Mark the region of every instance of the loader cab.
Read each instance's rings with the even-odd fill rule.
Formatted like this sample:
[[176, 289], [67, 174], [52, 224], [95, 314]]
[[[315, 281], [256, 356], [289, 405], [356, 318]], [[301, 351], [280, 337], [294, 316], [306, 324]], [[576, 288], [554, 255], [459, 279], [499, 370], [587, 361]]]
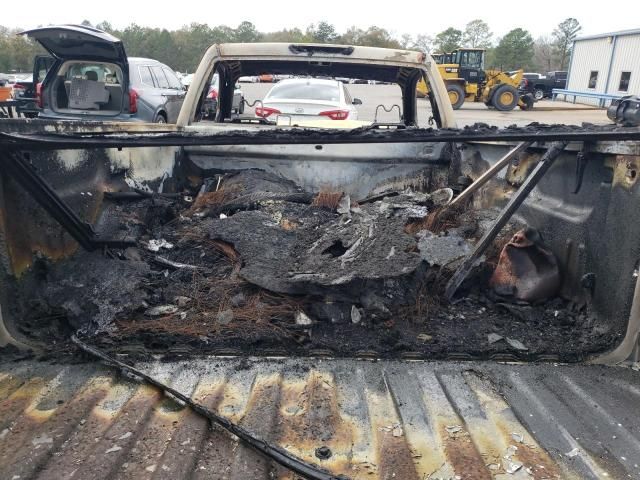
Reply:
[[450, 64], [455, 63], [454, 58], [454, 54], [450, 53], [437, 53], [432, 55], [432, 57], [434, 60], [436, 64]]
[[486, 76], [484, 68], [485, 64], [485, 49], [480, 49], [471, 48], [469, 49], [459, 49], [454, 51], [450, 54], [452, 58], [452, 63], [458, 64], [459, 72], [459, 77], [465, 79], [468, 83], [481, 84], [485, 82]]

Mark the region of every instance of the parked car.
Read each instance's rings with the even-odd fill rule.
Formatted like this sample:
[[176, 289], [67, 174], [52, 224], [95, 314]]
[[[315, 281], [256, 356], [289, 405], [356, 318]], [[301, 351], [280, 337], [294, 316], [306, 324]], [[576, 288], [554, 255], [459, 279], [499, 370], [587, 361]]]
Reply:
[[536, 101], [540, 100], [546, 97], [551, 97], [553, 88], [558, 88], [562, 89], [566, 87], [567, 71], [552, 71], [544, 75], [537, 73], [523, 73], [523, 79], [520, 86], [520, 90], [526, 93], [531, 93]]
[[558, 89], [562, 89], [566, 88], [567, 77], [568, 73], [567, 71], [551, 71], [546, 74], [547, 81], [546, 84], [548, 87], [545, 93], [550, 97], [554, 88]]
[[38, 117], [40, 110], [36, 100], [41, 89], [42, 83], [51, 66], [55, 63], [55, 59], [49, 55], [45, 54], [35, 55], [33, 66], [32, 73], [28, 74], [21, 74], [20, 77], [15, 79], [16, 83], [13, 84], [13, 98], [20, 103], [15, 107], [18, 114], [29, 118]]
[[355, 106], [363, 103], [357, 98], [352, 98], [345, 86], [340, 81], [309, 78], [300, 78], [296, 79], [285, 79], [273, 86], [264, 98], [261, 106], [256, 107], [255, 116], [273, 121], [278, 115], [283, 114], [295, 121], [296, 117], [301, 117], [305, 120], [317, 119], [346, 120], [357, 120], [358, 113]]
[[127, 57], [123, 44], [119, 39], [103, 31], [89, 27], [74, 25], [63, 25], [38, 28], [23, 33], [41, 44], [55, 59], [38, 92], [38, 103], [41, 110], [40, 117], [55, 119], [133, 121], [161, 123], [175, 123], [185, 96], [185, 88], [171, 68], [153, 59]]
[[543, 98], [543, 91], [535, 91], [534, 87], [538, 82], [544, 78], [544, 75], [537, 73], [525, 72], [520, 83], [519, 88], [520, 93], [523, 94], [529, 93], [533, 96], [536, 101]]
[[194, 75], [192, 72], [191, 74], [187, 74], [180, 77], [180, 80], [183, 86], [184, 86], [187, 90], [190, 85], [194, 77]]
[[6, 76], [0, 76], [0, 102], [11, 100], [13, 91], [8, 79]]
[[545, 78], [543, 74], [530, 72], [524, 72], [522, 77], [530, 80], [537, 80]]
[[32, 73], [21, 73], [19, 74], [12, 74], [7, 76], [6, 84], [12, 88], [12, 97], [15, 99], [24, 96], [26, 90], [27, 90], [29, 82], [32, 82]]
[[[219, 86], [219, 76], [216, 72], [214, 75], [203, 105], [202, 117], [206, 119], [214, 119], [217, 111]], [[232, 113], [238, 114], [240, 115], [244, 113], [244, 94], [237, 83], [234, 90], [234, 94], [232, 106]]]

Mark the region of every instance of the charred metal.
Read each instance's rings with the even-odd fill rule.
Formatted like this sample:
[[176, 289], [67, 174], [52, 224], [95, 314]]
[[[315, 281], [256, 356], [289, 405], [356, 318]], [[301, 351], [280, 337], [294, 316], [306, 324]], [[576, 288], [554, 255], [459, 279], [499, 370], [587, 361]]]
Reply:
[[[137, 149], [128, 150], [130, 167], [113, 167], [112, 150], [81, 150], [78, 159], [102, 152], [109, 167], [98, 189], [87, 186], [84, 198], [95, 204], [91, 221], [98, 236], [87, 239], [73, 229], [86, 223], [73, 213], [78, 197], [63, 198], [46, 182], [46, 150], [21, 154], [13, 148], [3, 152], [3, 160], [25, 168], [36, 181], [27, 184], [10, 168], [5, 171], [32, 197], [25, 203], [41, 207], [88, 252], [77, 252], [56, 263], [45, 257], [6, 256], [15, 277], [6, 283], [18, 300], [6, 316], [26, 319], [12, 330], [36, 343], [43, 333], [61, 335], [79, 329], [107, 348], [111, 343], [141, 345], [151, 351], [174, 345], [198, 345], [198, 351], [312, 354], [321, 351], [336, 355], [443, 357], [469, 351], [481, 357], [503, 354], [532, 359], [553, 356], [574, 361], [614, 345], [617, 331], [596, 313], [597, 287], [566, 296], [574, 279], [566, 270], [566, 262], [553, 237], [522, 215], [530, 193], [545, 183], [545, 175], [568, 142], [552, 145], [546, 156], [534, 137], [559, 138], [572, 129], [530, 127], [517, 133], [524, 142], [504, 156], [504, 147], [485, 147], [476, 143], [451, 144], [450, 139], [465, 132], [431, 134], [424, 160], [410, 159], [411, 149], [390, 159], [376, 158], [349, 164], [355, 178], [366, 172], [370, 179], [352, 185], [336, 175], [340, 170], [314, 167], [332, 163], [331, 151], [319, 150], [304, 162], [320, 175], [303, 173], [294, 159], [285, 158], [268, 162], [248, 157], [228, 162], [207, 143], [212, 137], [199, 136], [202, 144], [174, 149], [176, 161], [159, 182], [135, 167]], [[515, 187], [501, 178], [501, 169], [529, 157], [531, 164], [517, 193], [498, 193]], [[466, 132], [475, 138], [511, 138], [517, 128], [498, 131], [479, 126]], [[397, 132], [326, 133], [357, 144], [368, 135], [392, 138]], [[99, 133], [76, 136], [67, 146], [78, 147], [114, 136]], [[486, 155], [494, 149], [496, 168], [475, 170], [475, 155]], [[540, 233], [530, 246], [509, 238], [523, 228]], [[601, 129], [609, 138], [636, 138], [629, 129]], [[463, 154], [457, 168], [469, 181], [451, 174], [453, 151]], [[177, 143], [160, 133], [149, 137], [166, 148]], [[560, 354], [558, 344], [578, 335], [580, 341]], [[35, 142], [56, 156], [58, 145], [39, 138]], [[541, 291], [534, 284], [547, 282], [552, 275], [555, 287]], [[559, 343], [536, 338], [541, 327]], [[455, 298], [446, 282], [461, 289]], [[549, 272], [539, 270], [541, 254]], [[496, 335], [514, 342], [491, 342]], [[4, 178], [12, 193], [15, 189], [12, 180]], [[533, 317], [538, 319], [538, 329], [530, 328]], [[232, 158], [237, 155], [232, 148], [223, 152]], [[384, 163], [402, 166], [390, 171]], [[466, 271], [455, 280], [456, 268]], [[290, 140], [296, 132], [280, 133]], [[70, 192], [65, 180], [60, 191]], [[49, 216], [37, 214], [50, 225]], [[91, 253], [97, 246], [109, 248]], [[588, 179], [588, 168], [580, 173]]]
[[[640, 208], [640, 131], [635, 100], [620, 103], [610, 113], [617, 126], [530, 125], [500, 129], [481, 123], [457, 130], [449, 96], [435, 64], [421, 52], [360, 47], [255, 43], [210, 46], [194, 76], [175, 126], [7, 119], [0, 134], [0, 469], [17, 478], [211, 478], [471, 478], [619, 478], [635, 476], [640, 449], [637, 439], [637, 373], [630, 369], [560, 364], [638, 362], [640, 322]], [[266, 120], [232, 115], [235, 80], [241, 75], [261, 74], [266, 67], [277, 73], [368, 77], [395, 83], [402, 91], [397, 124], [330, 123], [335, 129], [284, 127]], [[209, 121], [198, 122], [214, 73], [219, 74], [218, 109]], [[428, 84], [429, 128], [417, 128], [417, 81]], [[116, 369], [111, 371], [87, 360], [89, 355]], [[94, 29], [73, 26], [66, 29], [103, 35]]]
[[229, 128], [209, 134], [189, 131], [169, 132], [158, 131], [146, 132], [86, 132], [80, 133], [0, 132], [0, 147], [29, 150], [104, 148], [135, 148], [161, 146], [254, 145], [287, 145], [291, 144], [310, 145], [414, 143], [430, 142], [521, 141], [549, 142], [556, 141], [578, 142], [637, 141], [640, 137], [640, 128], [635, 127], [599, 126], [582, 127], [561, 125], [545, 125], [533, 124], [527, 127], [510, 127], [502, 130], [485, 124], [476, 124], [459, 130], [449, 129], [439, 129], [397, 126], [391, 129], [381, 128], [375, 126], [345, 131], [291, 128], [285, 129], [276, 127], [250, 132]]

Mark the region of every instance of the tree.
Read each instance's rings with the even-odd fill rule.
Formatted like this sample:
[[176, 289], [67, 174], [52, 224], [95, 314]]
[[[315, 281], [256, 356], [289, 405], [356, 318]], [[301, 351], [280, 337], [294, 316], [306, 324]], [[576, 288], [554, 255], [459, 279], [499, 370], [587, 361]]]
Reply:
[[434, 38], [428, 35], [424, 34], [418, 34], [415, 39], [413, 48], [417, 49], [426, 53], [430, 53], [432, 51], [434, 42]]
[[211, 43], [222, 43], [231, 42], [235, 41], [235, 31], [230, 27], [226, 25], [219, 25], [210, 29], [211, 35]]
[[496, 59], [496, 47], [491, 47], [486, 50], [485, 55], [485, 67], [489, 69], [493, 69], [497, 68], [498, 63]]
[[462, 39], [462, 31], [459, 30], [452, 27], [449, 28], [441, 32], [436, 35], [434, 45], [437, 51], [441, 53], [448, 53], [458, 48], [460, 48]]
[[516, 28], [507, 33], [500, 41], [495, 50], [495, 60], [498, 66], [505, 70], [510, 70], [528, 67], [532, 65], [533, 51], [533, 38], [529, 32], [521, 28]]
[[156, 58], [165, 63], [172, 66], [177, 69], [181, 62], [180, 52], [176, 45], [175, 38], [172, 33], [165, 29], [154, 29], [147, 43], [149, 45], [145, 50], [154, 52], [152, 58]]
[[299, 43], [308, 41], [308, 39], [304, 32], [303, 32], [298, 28], [294, 28], [292, 29], [284, 29], [279, 31], [271, 32], [266, 33], [262, 34], [262, 41], [267, 42], [284, 42]]
[[411, 49], [413, 45], [413, 39], [412, 35], [406, 33], [402, 35], [400, 39], [400, 44], [403, 49]]
[[[212, 45], [218, 43], [222, 43], [235, 41], [236, 30], [224, 25], [220, 25], [212, 27], [204, 23], [191, 23], [190, 25], [184, 26], [179, 30], [171, 32], [175, 40], [177, 60], [175, 64], [168, 64], [172, 67], [180, 71], [187, 72], [193, 72], [198, 65], [205, 51]], [[251, 28], [247, 28], [243, 34], [245, 35]]]
[[352, 26], [347, 29], [347, 31], [338, 38], [339, 43], [347, 45], [362, 45], [362, 39], [365, 33], [366, 32], [362, 29], [356, 26]]
[[534, 55], [533, 60], [537, 70], [545, 72], [553, 71], [557, 69], [557, 61], [555, 57], [551, 40], [547, 37], [542, 36], [537, 39], [534, 44]]
[[337, 41], [343, 44], [379, 47], [388, 48], [411, 48], [395, 39], [392, 36], [386, 29], [375, 26], [371, 26], [366, 30], [353, 26], [352, 25], [344, 34], [337, 38]]
[[[234, 28], [224, 25], [211, 25], [204, 23], [193, 23], [174, 30], [146, 27], [132, 23], [120, 29], [104, 20], [96, 24], [97, 28], [108, 32], [122, 40], [128, 55], [154, 58], [181, 72], [193, 72], [198, 65], [205, 51], [213, 44], [232, 42], [256, 42], [261, 41], [298, 43], [303, 42], [336, 43], [393, 48], [403, 48], [428, 52], [437, 51], [447, 53], [461, 46], [463, 38], [470, 46], [482, 46], [484, 39], [491, 37], [487, 26], [480, 19], [470, 22], [463, 32], [452, 27], [439, 33], [436, 39], [424, 34], [414, 36], [407, 34], [395, 36], [392, 32], [375, 25], [367, 27], [352, 26], [339, 36], [334, 26], [325, 21], [309, 25], [306, 31], [295, 27], [278, 31], [264, 33], [257, 30], [253, 23], [246, 21]], [[26, 37], [16, 35], [20, 30], [0, 26], [0, 71], [31, 71], [34, 55], [44, 51], [39, 45]], [[514, 43], [513, 32], [527, 32], [517, 29], [508, 34], [501, 42], [500, 47], [487, 48], [487, 65], [515, 67], [533, 64], [530, 48], [514, 54]], [[540, 62], [540, 46], [536, 44], [536, 60], [540, 65], [549, 66], [548, 61]], [[554, 53], [551, 70], [557, 69], [558, 61]]]
[[400, 43], [392, 37], [390, 33], [386, 29], [375, 26], [371, 26], [364, 32], [359, 40], [358, 44], [366, 46], [389, 48], [401, 48]]
[[337, 40], [338, 36], [334, 26], [325, 21], [322, 21], [317, 24], [318, 25], [312, 24], [307, 28], [307, 35], [313, 42], [322, 43], [333, 43]]
[[33, 58], [36, 54], [45, 53], [44, 50], [38, 43], [31, 41], [28, 37], [17, 34], [23, 29], [10, 29], [0, 26], [0, 72], [6, 73], [13, 72], [31, 72], [33, 68]]
[[110, 33], [114, 32], [115, 30], [109, 21], [103, 21], [96, 24], [95, 27], [96, 28], [104, 31]]
[[247, 21], [243, 21], [236, 29], [233, 38], [235, 42], [246, 43], [252, 43], [260, 41], [261, 35], [252, 23]]
[[145, 52], [145, 43], [149, 33], [148, 29], [140, 26], [134, 23], [132, 23], [122, 31], [118, 32], [118, 36], [122, 41], [128, 54], [134, 56], [150, 56], [149, 52]]
[[487, 23], [480, 19], [476, 19], [468, 23], [463, 34], [463, 41], [464, 46], [474, 48], [487, 48], [491, 46], [491, 40], [492, 34]]
[[554, 46], [554, 52], [557, 56], [559, 60], [560, 70], [564, 70], [567, 63], [570, 52], [571, 46], [578, 33], [582, 28], [579, 23], [575, 18], [568, 18], [559, 24], [552, 34], [554, 39], [553, 48]]
[[431, 36], [423, 34], [416, 35], [415, 37], [407, 34], [403, 34], [399, 43], [400, 43], [401, 47], [405, 49], [418, 50], [427, 53], [431, 52], [434, 40]]

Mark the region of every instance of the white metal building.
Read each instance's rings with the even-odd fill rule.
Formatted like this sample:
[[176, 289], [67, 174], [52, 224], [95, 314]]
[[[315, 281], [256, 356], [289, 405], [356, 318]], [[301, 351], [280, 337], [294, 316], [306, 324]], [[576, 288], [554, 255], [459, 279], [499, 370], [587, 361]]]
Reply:
[[[566, 89], [570, 91], [585, 93], [621, 96], [626, 95], [640, 95], [640, 29], [635, 29], [577, 38], [574, 43], [570, 61]], [[607, 106], [611, 101], [607, 97], [595, 98], [576, 97], [576, 102], [597, 105], [604, 99]]]

